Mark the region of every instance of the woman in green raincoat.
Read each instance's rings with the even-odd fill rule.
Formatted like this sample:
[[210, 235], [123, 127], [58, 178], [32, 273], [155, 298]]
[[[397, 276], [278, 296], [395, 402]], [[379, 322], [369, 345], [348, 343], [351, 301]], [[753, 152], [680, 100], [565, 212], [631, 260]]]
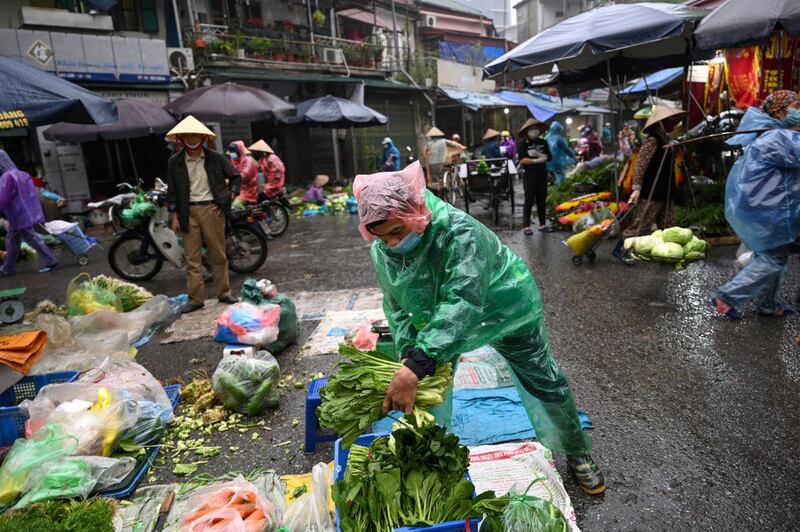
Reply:
[[[434, 373], [436, 365], [449, 362], [455, 365], [460, 355], [485, 345], [494, 347], [507, 361], [526, 410], [540, 442], [552, 450], [564, 452], [580, 486], [586, 493], [599, 494], [605, 490], [603, 475], [590, 456], [591, 442], [581, 426], [569, 382], [551, 356], [540, 294], [527, 265], [498, 239], [494, 233], [473, 218], [426, 192], [422, 169], [417, 162], [400, 171], [358, 176], [354, 183], [354, 193], [358, 202], [361, 232], [366, 240], [375, 240], [370, 250], [384, 298], [384, 309], [396, 347], [404, 365], [395, 375], [387, 391], [383, 407], [409, 413], [413, 407], [418, 381]], [[450, 425], [451, 398], [448, 392], [448, 399], [434, 413], [440, 421]]]

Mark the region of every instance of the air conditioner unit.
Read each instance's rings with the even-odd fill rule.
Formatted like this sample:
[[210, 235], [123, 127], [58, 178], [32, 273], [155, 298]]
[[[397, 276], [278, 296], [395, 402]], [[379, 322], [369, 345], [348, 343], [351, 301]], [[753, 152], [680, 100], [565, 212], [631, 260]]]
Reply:
[[193, 50], [190, 48], [169, 48], [168, 46], [167, 51], [170, 68], [179, 71], [191, 71], [195, 69]]
[[428, 27], [436, 27], [436, 18], [435, 16], [427, 15], [425, 18], [425, 26]]
[[344, 55], [341, 49], [335, 48], [323, 48], [323, 60], [327, 63], [341, 64], [344, 63]]

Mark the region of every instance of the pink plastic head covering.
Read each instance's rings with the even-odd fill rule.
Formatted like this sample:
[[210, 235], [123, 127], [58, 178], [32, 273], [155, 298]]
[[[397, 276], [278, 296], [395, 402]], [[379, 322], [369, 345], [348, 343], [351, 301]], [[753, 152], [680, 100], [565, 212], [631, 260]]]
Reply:
[[431, 213], [425, 203], [425, 182], [422, 168], [418, 160], [399, 172], [381, 172], [367, 175], [363, 174], [356, 177], [353, 187], [354, 194], [358, 204], [360, 223], [359, 229], [364, 239], [370, 241], [376, 238], [367, 228], [370, 223], [385, 221], [392, 218], [401, 220], [405, 226], [418, 233], [423, 233], [431, 218]]

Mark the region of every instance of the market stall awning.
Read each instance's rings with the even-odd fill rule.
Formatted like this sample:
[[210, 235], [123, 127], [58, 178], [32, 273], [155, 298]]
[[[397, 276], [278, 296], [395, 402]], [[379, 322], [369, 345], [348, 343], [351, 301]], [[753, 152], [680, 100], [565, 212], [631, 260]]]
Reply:
[[542, 105], [542, 102], [534, 96], [524, 92], [501, 91], [497, 95], [504, 99], [518, 104], [526, 106], [533, 117], [540, 121], [544, 122], [549, 120], [558, 113], [558, 110], [548, 106]]
[[694, 35], [697, 47], [702, 50], [712, 51], [719, 49], [743, 47], [764, 43], [773, 32], [781, 30], [795, 36], [800, 35], [800, 1], [796, 0], [739, 0], [728, 0], [705, 18], [698, 27]]
[[489, 64], [484, 69], [488, 77], [506, 76], [515, 79], [550, 73], [557, 67], [561, 77], [571, 71], [575, 79], [590, 76], [597, 79], [607, 77], [606, 69], [610, 69], [612, 76], [635, 74], [669, 66], [677, 66], [685, 63], [693, 26], [708, 12], [670, 3], [639, 3], [635, 4], [618, 4], [597, 8], [567, 19], [541, 32]]
[[356, 8], [351, 8], [336, 12], [336, 15], [356, 21], [390, 30], [392, 29], [392, 25], [390, 21], [386, 21], [382, 17], [371, 12]]
[[311, 126], [335, 128], [362, 127], [385, 124], [389, 121], [387, 117], [371, 108], [349, 100], [328, 95], [297, 104], [296, 111], [296, 116], [281, 117], [280, 121], [286, 124], [304, 124]]
[[601, 113], [609, 113], [609, 110], [601, 107], [587, 104], [585, 100], [578, 98], [561, 98], [549, 95], [542, 92], [529, 90], [527, 91], [501, 91], [496, 94], [503, 99], [516, 102], [527, 107], [534, 118], [541, 121], [548, 121], [558, 114], [570, 112]]
[[662, 88], [683, 75], [684, 67], [675, 67], [673, 68], [664, 69], [649, 75], [621, 91], [621, 94], [627, 94], [644, 93]]
[[457, 89], [439, 88], [448, 98], [458, 102], [472, 111], [476, 111], [482, 108], [517, 106], [525, 106], [525, 104], [516, 103], [503, 98], [495, 94], [489, 93], [484, 93], [468, 91]]
[[0, 130], [33, 127], [49, 124], [60, 121], [107, 124], [117, 121], [117, 110], [114, 102], [55, 75], [40, 69], [0, 55]]
[[116, 101], [119, 121], [109, 125], [79, 124], [64, 122], [58, 123], [44, 130], [43, 134], [46, 139], [73, 143], [95, 141], [98, 137], [107, 140], [115, 140], [135, 138], [155, 134], [164, 134], [176, 124], [175, 118], [156, 102], [138, 99], [125, 99]]

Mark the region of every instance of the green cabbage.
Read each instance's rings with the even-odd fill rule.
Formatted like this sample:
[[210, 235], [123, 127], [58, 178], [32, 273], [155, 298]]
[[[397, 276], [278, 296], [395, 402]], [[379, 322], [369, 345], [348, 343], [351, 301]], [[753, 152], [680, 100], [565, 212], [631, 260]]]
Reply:
[[675, 243], [681, 246], [683, 246], [693, 239], [693, 232], [689, 229], [678, 227], [671, 227], [663, 231], [663, 241], [669, 243]]
[[706, 258], [706, 254], [701, 252], [694, 251], [690, 251], [690, 252], [685, 253], [684, 257], [685, 259], [690, 261], [697, 260], [701, 260]]
[[661, 230], [655, 230], [651, 235], [651, 236], [656, 237], [663, 240], [663, 231]]
[[672, 242], [664, 242], [655, 245], [652, 249], [650, 254], [654, 258], [662, 258], [666, 259], [679, 260], [684, 258], [684, 254], [682, 246]]
[[624, 248], [625, 250], [629, 250], [633, 248], [637, 239], [637, 237], [629, 237], [624, 240]]
[[649, 254], [654, 245], [658, 242], [651, 236], [644, 236], [636, 238], [634, 245], [634, 249], [636, 253], [643, 254]]
[[692, 240], [687, 243], [683, 247], [685, 254], [694, 253], [699, 253], [703, 255], [708, 251], [708, 243], [704, 240], [698, 239], [697, 237], [693, 237]]

